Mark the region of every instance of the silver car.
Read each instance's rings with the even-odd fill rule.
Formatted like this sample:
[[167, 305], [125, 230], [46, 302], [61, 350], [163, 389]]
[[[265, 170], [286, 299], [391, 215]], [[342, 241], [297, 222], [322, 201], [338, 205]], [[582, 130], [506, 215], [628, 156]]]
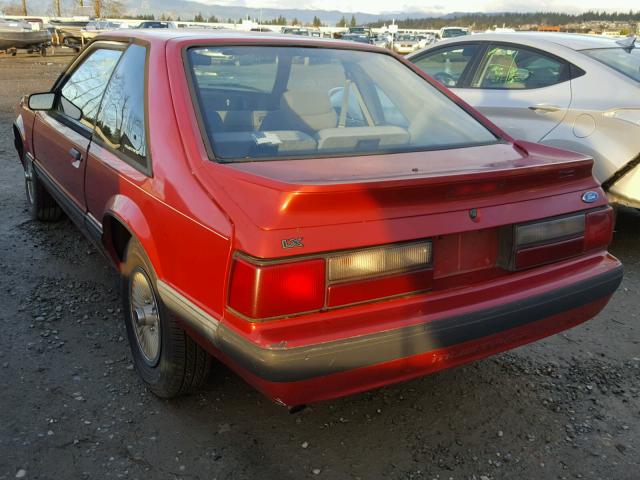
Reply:
[[515, 33], [480, 34], [446, 40], [408, 56], [409, 60], [475, 107], [513, 137], [583, 153], [595, 159], [594, 174], [608, 192], [611, 202], [640, 208], [640, 46], [633, 37], [619, 40], [606, 37], [556, 33], [521, 32]]

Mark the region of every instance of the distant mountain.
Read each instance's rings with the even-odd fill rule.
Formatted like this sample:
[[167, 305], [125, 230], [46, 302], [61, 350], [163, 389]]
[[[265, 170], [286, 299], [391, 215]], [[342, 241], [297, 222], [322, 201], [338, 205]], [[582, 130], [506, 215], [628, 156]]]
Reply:
[[305, 23], [311, 22], [316, 15], [322, 22], [328, 25], [333, 25], [343, 17], [350, 21], [351, 15], [355, 15], [358, 24], [371, 23], [383, 19], [398, 19], [434, 17], [439, 15], [433, 12], [386, 12], [378, 14], [332, 10], [253, 8], [244, 6], [212, 5], [190, 0], [124, 0], [123, 5], [129, 15], [153, 14], [157, 16], [163, 13], [170, 14], [175, 18], [179, 16], [183, 19], [190, 19], [200, 13], [206, 17], [213, 15], [220, 19], [231, 19], [236, 20], [249, 17], [255, 19], [269, 20], [282, 16], [290, 20], [295, 18]]

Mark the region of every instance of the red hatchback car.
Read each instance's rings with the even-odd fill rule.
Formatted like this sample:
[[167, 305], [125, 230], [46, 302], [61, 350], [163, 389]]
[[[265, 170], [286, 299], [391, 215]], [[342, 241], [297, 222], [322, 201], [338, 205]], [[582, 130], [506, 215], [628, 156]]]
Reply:
[[212, 354], [273, 400], [294, 406], [351, 394], [452, 367], [530, 342], [582, 323], [602, 310], [622, 279], [622, 265], [607, 252], [615, 218], [591, 172], [591, 158], [512, 139], [432, 79], [393, 53], [363, 44], [258, 34], [153, 32], [124, 32], [98, 38], [77, 57], [49, 91], [23, 99], [15, 126], [16, 146], [24, 166], [28, 200], [35, 218], [56, 221], [64, 210], [106, 254], [122, 275], [125, 320], [136, 369], [154, 393], [167, 398], [189, 391], [205, 379]]

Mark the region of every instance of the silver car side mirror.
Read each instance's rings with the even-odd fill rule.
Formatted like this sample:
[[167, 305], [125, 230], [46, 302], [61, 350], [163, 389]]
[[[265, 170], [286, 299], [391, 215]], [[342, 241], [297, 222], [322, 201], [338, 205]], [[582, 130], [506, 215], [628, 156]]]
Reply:
[[33, 94], [28, 97], [28, 105], [29, 109], [36, 111], [46, 111], [52, 109], [55, 101], [55, 94], [50, 92], [45, 93], [39, 93]]

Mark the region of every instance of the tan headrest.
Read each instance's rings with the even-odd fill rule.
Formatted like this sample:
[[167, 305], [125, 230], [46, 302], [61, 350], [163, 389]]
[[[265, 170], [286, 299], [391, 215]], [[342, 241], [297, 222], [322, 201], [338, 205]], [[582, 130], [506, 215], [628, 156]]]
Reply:
[[308, 127], [315, 131], [336, 127], [337, 123], [337, 115], [332, 106], [327, 92], [316, 90], [288, 90], [283, 94], [282, 101], [282, 107], [290, 110], [304, 121]]

